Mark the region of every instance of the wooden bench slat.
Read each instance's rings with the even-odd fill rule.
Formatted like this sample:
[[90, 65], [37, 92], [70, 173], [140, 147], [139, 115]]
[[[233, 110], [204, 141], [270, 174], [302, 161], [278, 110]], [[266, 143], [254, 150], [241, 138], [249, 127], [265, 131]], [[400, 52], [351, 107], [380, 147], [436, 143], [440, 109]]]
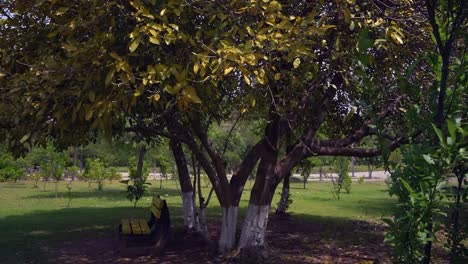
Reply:
[[161, 199], [157, 197], [153, 197], [153, 199], [152, 204], [153, 204], [160, 209], [162, 209], [163, 205], [164, 205], [164, 201]]
[[127, 219], [122, 219], [121, 222], [122, 230], [122, 234], [126, 234], [127, 235], [132, 234], [132, 229], [130, 223], [131, 222]]
[[147, 220], [141, 219], [140, 218], [139, 222], [142, 233], [142, 234], [146, 234], [146, 235], [151, 233], [150, 229], [146, 221]]
[[160, 219], [161, 213], [161, 209], [158, 208], [153, 204], [150, 209], [154, 216], [158, 219]]
[[133, 234], [138, 235], [142, 234], [139, 222], [138, 220], [132, 219], [131, 223]]

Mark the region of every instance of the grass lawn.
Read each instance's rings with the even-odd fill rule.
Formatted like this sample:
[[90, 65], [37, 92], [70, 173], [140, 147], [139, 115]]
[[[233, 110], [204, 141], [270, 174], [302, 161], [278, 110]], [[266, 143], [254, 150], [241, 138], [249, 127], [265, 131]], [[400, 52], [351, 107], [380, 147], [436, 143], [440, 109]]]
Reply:
[[[6, 183], [0, 183], [0, 229], [2, 233], [0, 241], [0, 263], [47, 263], [46, 252], [56, 246], [68, 241], [72, 241], [105, 234], [115, 231], [121, 218], [141, 217], [146, 218], [149, 214], [147, 207], [153, 194], [162, 194], [168, 202], [172, 219], [173, 226], [177, 227], [181, 226], [182, 220], [181, 200], [178, 187], [174, 181], [163, 182], [163, 188], [159, 189], [159, 181], [153, 181], [147, 196], [138, 205], [134, 210], [131, 203], [125, 199], [124, 185], [117, 182], [105, 184], [103, 191], [98, 192], [95, 186], [89, 188], [87, 183], [76, 182], [72, 184], [72, 199], [68, 207], [68, 194], [64, 183], [59, 184], [58, 198], [55, 197], [54, 184], [50, 182], [43, 191], [41, 184], [39, 189], [32, 189], [32, 182]], [[330, 192], [331, 187], [330, 183], [308, 183], [308, 189], [304, 190], [301, 183], [292, 183], [291, 190], [293, 202], [290, 207], [290, 212], [297, 217], [307, 221], [318, 221], [338, 223], [342, 220], [352, 219], [377, 220], [392, 213], [396, 201], [388, 196], [385, 183], [374, 182], [361, 184], [353, 183], [351, 194], [343, 194], [340, 201], [335, 200]], [[217, 200], [213, 198], [209, 207], [208, 216], [215, 217], [220, 216], [220, 209]], [[241, 204], [240, 217], [244, 214], [250, 192], [251, 183], [248, 181]], [[276, 193], [273, 204], [274, 208], [280, 196]], [[205, 189], [205, 194], [210, 190]]]

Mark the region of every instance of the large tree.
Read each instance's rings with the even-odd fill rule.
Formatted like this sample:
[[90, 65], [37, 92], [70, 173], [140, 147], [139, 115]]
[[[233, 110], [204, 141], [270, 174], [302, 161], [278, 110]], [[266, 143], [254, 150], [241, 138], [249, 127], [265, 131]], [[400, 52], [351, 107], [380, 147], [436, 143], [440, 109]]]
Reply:
[[[114, 131], [133, 130], [149, 139], [155, 136], [164, 136], [187, 145], [207, 174], [223, 210], [220, 250], [228, 250], [234, 246], [238, 207], [245, 183], [256, 165], [257, 174], [240, 240], [239, 247], [263, 245], [271, 201], [277, 185], [302, 160], [310, 156], [329, 155], [365, 157], [379, 155], [406, 142], [411, 129], [395, 130], [402, 121], [398, 119], [400, 109], [409, 102], [424, 99], [425, 93], [400, 90], [395, 85], [406, 68], [411, 66], [429, 35], [424, 30], [407, 45], [403, 45], [405, 37], [396, 21], [401, 21], [412, 33], [424, 24], [405, 1], [392, 6], [344, 1], [329, 2], [315, 1], [195, 1], [176, 0], [162, 1], [35, 1], [17, 1], [2, 2], [5, 20], [1, 25], [2, 79], [0, 83], [5, 91], [1, 98], [1, 125], [9, 130], [8, 136], [13, 149], [28, 147], [51, 137], [63, 145], [87, 141], [99, 130], [111, 136]], [[229, 181], [222, 153], [212, 143], [208, 132], [213, 123], [236, 118], [247, 120], [260, 119], [266, 123], [262, 137], [245, 155]], [[372, 134], [380, 140], [377, 148], [365, 149], [351, 146]], [[424, 67], [420, 68], [415, 79], [424, 81]], [[316, 137], [321, 129], [324, 137]], [[412, 19], [401, 19], [409, 15]]]

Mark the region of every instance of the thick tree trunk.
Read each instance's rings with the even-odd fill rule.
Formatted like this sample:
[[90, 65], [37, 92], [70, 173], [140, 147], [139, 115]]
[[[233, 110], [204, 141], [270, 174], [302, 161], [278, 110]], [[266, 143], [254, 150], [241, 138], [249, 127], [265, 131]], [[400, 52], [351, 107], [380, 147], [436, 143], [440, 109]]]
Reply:
[[283, 180], [283, 184], [280, 201], [279, 200], [276, 212], [277, 215], [282, 215], [286, 214], [286, 212], [289, 206], [290, 188], [290, 178], [291, 174], [289, 173]]
[[181, 143], [175, 140], [170, 140], [170, 146], [173, 153], [175, 162], [177, 167], [178, 175], [182, 193], [182, 198], [184, 221], [184, 226], [189, 229], [194, 228], [195, 216], [195, 210], [193, 196], [193, 188], [192, 184], [190, 180], [190, 176], [187, 162], [185, 154], [182, 147]]
[[198, 226], [198, 230], [205, 240], [208, 241], [210, 240], [209, 235], [207, 223], [206, 218], [206, 210], [205, 208], [201, 208], [199, 209], [198, 218], [199, 221]]
[[238, 247], [240, 248], [262, 246], [264, 245], [269, 212], [274, 192], [281, 179], [275, 172], [275, 168], [278, 156], [280, 136], [281, 135], [280, 130], [279, 117], [275, 114], [273, 114], [274, 117], [272, 122], [267, 127], [265, 131], [265, 135], [269, 143], [269, 146], [263, 154], [258, 167], [255, 183], [252, 189], [249, 204], [242, 229]]
[[265, 237], [267, 226], [268, 221], [268, 217], [270, 206], [268, 205], [261, 205], [249, 204], [249, 205], [243, 226], [239, 243], [239, 248], [259, 246], [263, 246], [265, 242]]
[[196, 227], [195, 223], [196, 221], [194, 213], [195, 211], [194, 207], [193, 192], [191, 191], [189, 192], [182, 192], [182, 204], [183, 208], [184, 226], [189, 229]]
[[226, 252], [232, 250], [234, 246], [235, 242], [235, 238], [237, 221], [238, 207], [236, 206], [231, 206], [229, 207], [222, 207], [222, 221], [221, 232], [219, 240], [219, 250], [222, 252]]

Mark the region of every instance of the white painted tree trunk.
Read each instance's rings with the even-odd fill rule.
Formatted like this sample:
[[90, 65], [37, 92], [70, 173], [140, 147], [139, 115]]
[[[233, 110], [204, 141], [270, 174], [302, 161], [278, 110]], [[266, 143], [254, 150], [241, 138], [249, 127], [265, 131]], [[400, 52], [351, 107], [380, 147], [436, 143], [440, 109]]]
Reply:
[[219, 240], [219, 250], [222, 252], [226, 252], [232, 250], [234, 246], [235, 242], [235, 237], [237, 221], [238, 207], [236, 206], [232, 206], [230, 207], [222, 207], [223, 212], [222, 215], [222, 219], [221, 234]]
[[240, 239], [239, 244], [239, 248], [254, 246], [260, 246], [264, 245], [265, 241], [265, 236], [267, 227], [269, 210], [270, 209], [269, 205], [260, 205], [249, 204], [246, 216], [245, 217]]
[[206, 219], [206, 212], [205, 208], [201, 208], [199, 211], [198, 219], [199, 217], [198, 231], [203, 237], [206, 241], [210, 241], [209, 234]]
[[289, 192], [289, 188], [285, 188], [284, 185], [282, 189], [280, 201], [278, 203], [277, 210], [277, 214], [282, 214], [286, 213], [287, 207], [288, 209]]
[[184, 226], [190, 229], [194, 228], [196, 224], [195, 209], [194, 205], [195, 205], [193, 198], [193, 193], [192, 191], [190, 192], [183, 192], [182, 195], [183, 214], [184, 220]]

